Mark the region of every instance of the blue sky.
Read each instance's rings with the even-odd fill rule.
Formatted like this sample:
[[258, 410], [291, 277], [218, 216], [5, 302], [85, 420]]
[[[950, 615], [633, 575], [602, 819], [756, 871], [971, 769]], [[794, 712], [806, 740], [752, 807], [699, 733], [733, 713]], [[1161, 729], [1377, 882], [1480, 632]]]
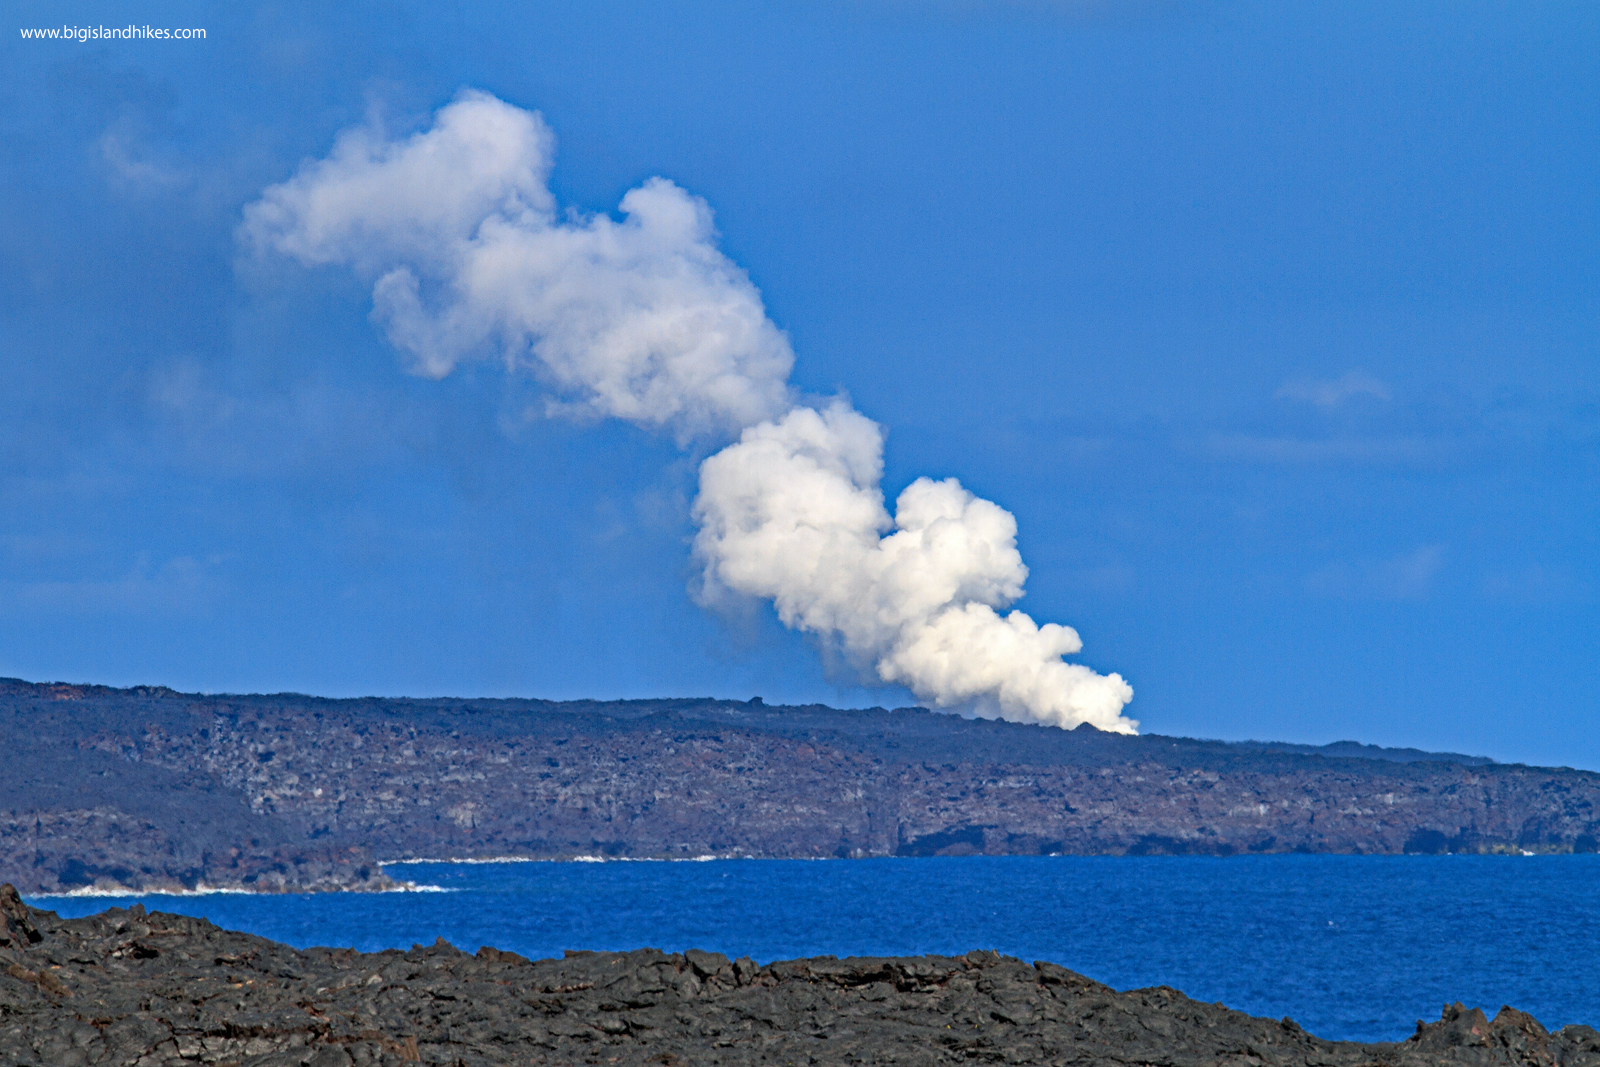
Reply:
[[885, 485], [891, 496], [919, 475], [951, 476], [1015, 513], [1030, 577], [1022, 609], [1081, 631], [1084, 664], [1127, 677], [1144, 730], [1196, 736], [1406, 744], [1599, 769], [1600, 377], [1596, 372], [1600, 13], [1583, 4], [951, 3], [810, 2], [785, 4], [372, 6], [19, 4], [15, 24], [205, 26], [205, 41], [7, 42], [0, 136], [0, 354], [8, 397], [0, 434], [0, 674], [231, 691], [611, 697], [700, 695], [856, 704], [910, 702], [904, 691], [860, 689], [764, 609], [721, 618], [690, 599], [696, 452], [624, 424], [517, 418], [538, 386], [484, 362], [438, 382], [411, 376], [370, 319], [370, 286], [345, 273], [240, 263], [241, 210], [375, 108], [416, 129], [465, 86], [543, 113], [560, 143], [551, 185], [563, 204], [603, 213], [646, 178], [663, 174], [712, 205], [724, 252], [747, 270], [797, 354], [794, 381], [817, 394], [840, 390], [888, 431]]

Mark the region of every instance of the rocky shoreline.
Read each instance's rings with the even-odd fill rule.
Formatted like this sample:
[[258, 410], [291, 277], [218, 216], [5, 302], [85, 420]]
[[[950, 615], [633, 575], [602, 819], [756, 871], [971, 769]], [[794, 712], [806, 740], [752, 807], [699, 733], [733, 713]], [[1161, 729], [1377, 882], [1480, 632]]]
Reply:
[[1031, 964], [982, 950], [958, 957], [806, 959], [760, 965], [705, 952], [568, 953], [564, 959], [532, 961], [485, 946], [471, 955], [444, 942], [371, 954], [324, 948], [299, 950], [193, 918], [132, 907], [68, 921], [28, 905], [9, 884], [0, 887], [0, 1062], [26, 1067], [207, 1064], [258, 1067], [538, 1064], [698, 1065], [887, 1063], [891, 1064], [1254, 1065], [1339, 1067], [1369, 1065], [1600, 1065], [1600, 1032], [1571, 1025], [1551, 1035], [1528, 1014], [1504, 1007], [1492, 1018], [1457, 1004], [1401, 1042], [1366, 1044], [1322, 1040], [1295, 1025], [1197, 1002], [1167, 987], [1120, 992], [1048, 962]]

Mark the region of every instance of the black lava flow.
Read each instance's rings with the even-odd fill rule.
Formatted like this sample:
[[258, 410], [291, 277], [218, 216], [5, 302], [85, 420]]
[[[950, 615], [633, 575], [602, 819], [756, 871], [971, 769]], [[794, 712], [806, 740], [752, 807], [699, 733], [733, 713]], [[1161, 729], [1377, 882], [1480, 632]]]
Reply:
[[243, 1067], [351, 1067], [355, 1065], [619, 1064], [624, 1065], [864, 1064], [1278, 1065], [1600, 1065], [1600, 1032], [1576, 1024], [1551, 1035], [1527, 1013], [1503, 1007], [1493, 1019], [1457, 1003], [1402, 1042], [1366, 1044], [1322, 1040], [1295, 1025], [1197, 1002], [1168, 987], [1120, 992], [1064, 968], [980, 951], [957, 957], [806, 959], [759, 965], [709, 952], [570, 952], [563, 959], [533, 961], [485, 946], [472, 955], [443, 942], [371, 954], [328, 948], [299, 950], [193, 918], [132, 907], [69, 920], [27, 906], [9, 884], [0, 887], [0, 1063], [22, 1066], [213, 1064]]

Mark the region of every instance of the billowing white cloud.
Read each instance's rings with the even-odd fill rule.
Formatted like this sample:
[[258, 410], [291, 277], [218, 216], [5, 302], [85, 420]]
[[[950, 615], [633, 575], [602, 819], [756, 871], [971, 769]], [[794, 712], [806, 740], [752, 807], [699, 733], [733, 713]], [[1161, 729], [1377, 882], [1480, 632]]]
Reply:
[[708, 206], [662, 178], [651, 179], [622, 198], [622, 219], [559, 213], [546, 184], [555, 140], [538, 115], [469, 91], [438, 113], [430, 130], [395, 139], [373, 124], [343, 133], [326, 159], [309, 163], [246, 209], [241, 240], [312, 266], [340, 264], [373, 280], [373, 315], [421, 374], [443, 378], [463, 359], [496, 354], [510, 370], [531, 369], [552, 389], [554, 405], [673, 431], [679, 439], [739, 433], [737, 441], [704, 461], [695, 514], [704, 601], [734, 595], [770, 599], [785, 625], [816, 635], [877, 675], [943, 708], [1015, 720], [1133, 732], [1138, 724], [1120, 714], [1133, 692], [1118, 675], [1103, 676], [1061, 659], [1082, 648], [1077, 632], [1006, 608], [1022, 595], [1027, 571], [1016, 548], [1014, 516], [949, 480], [918, 479], [901, 494], [890, 517], [881, 491], [882, 429], [841, 400], [820, 408], [798, 405], [787, 382], [793, 355], [745, 273], [719, 251]]
[[1015, 544], [1016, 524], [1011, 513], [964, 490], [956, 480], [918, 479], [901, 493], [891, 519], [880, 488], [882, 435], [879, 426], [841, 402], [821, 411], [803, 407], [746, 430], [739, 441], [703, 462], [695, 516], [701, 527], [694, 543], [713, 599], [723, 590], [772, 600], [784, 624], [838, 642], [851, 657], [872, 665], [881, 681], [902, 684], [935, 705], [1003, 718], [1072, 727], [1086, 721], [1101, 729], [1131, 732], [1137, 725], [1120, 714], [1133, 692], [1119, 676], [1104, 677], [1060, 658], [1082, 649], [1077, 632], [1055, 624], [1038, 625], [1023, 612], [998, 613], [1022, 594], [1027, 572]]
[[627, 193], [620, 204], [623, 218], [560, 216], [546, 184], [555, 140], [539, 116], [480, 93], [465, 93], [439, 112], [431, 130], [392, 140], [374, 125], [346, 131], [326, 159], [309, 163], [246, 208], [241, 239], [312, 265], [344, 265], [374, 279], [373, 313], [396, 347], [412, 356], [415, 373], [443, 378], [464, 358], [497, 354], [510, 369], [534, 368], [568, 407], [689, 435], [737, 428], [780, 414], [790, 406], [787, 378], [794, 359], [786, 339], [766, 316], [758, 293], [744, 272], [717, 250], [709, 207], [671, 183], [657, 178]]

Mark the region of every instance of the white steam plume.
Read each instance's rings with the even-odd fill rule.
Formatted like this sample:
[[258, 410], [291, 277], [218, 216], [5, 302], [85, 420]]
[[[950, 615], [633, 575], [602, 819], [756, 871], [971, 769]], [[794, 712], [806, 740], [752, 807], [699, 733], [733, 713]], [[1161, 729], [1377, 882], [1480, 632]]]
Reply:
[[701, 527], [694, 543], [713, 596], [718, 588], [772, 600], [784, 624], [839, 641], [847, 651], [874, 664], [882, 681], [902, 683], [923, 699], [993, 717], [1131, 732], [1138, 725], [1120, 714], [1133, 692], [1118, 675], [1102, 676], [1060, 658], [1082, 649], [1076, 631], [1053, 623], [1039, 626], [1024, 612], [997, 613], [1021, 595], [1027, 572], [1015, 545], [1016, 523], [1011, 513], [964, 490], [956, 480], [918, 479], [901, 493], [891, 519], [881, 491], [882, 434], [878, 425], [840, 401], [819, 412], [806, 406], [745, 430], [739, 441], [704, 461], [695, 515]]
[[739, 440], [703, 461], [694, 552], [704, 571], [703, 600], [735, 595], [771, 599], [784, 625], [811, 633], [933, 705], [991, 717], [1132, 733], [1138, 724], [1121, 714], [1133, 691], [1122, 679], [1061, 660], [1082, 648], [1076, 631], [1004, 609], [1022, 595], [1027, 571], [1016, 548], [1014, 516], [949, 480], [918, 479], [901, 494], [891, 517], [881, 494], [882, 430], [841, 400], [819, 408], [797, 404], [787, 381], [794, 356], [745, 273], [719, 251], [708, 205], [664, 179], [653, 179], [625, 194], [621, 220], [559, 212], [547, 185], [555, 139], [539, 116], [478, 92], [464, 92], [422, 133], [392, 139], [375, 123], [342, 132], [327, 158], [309, 162], [246, 208], [240, 239], [257, 251], [284, 254], [308, 266], [339, 265], [373, 281], [373, 316], [419, 374], [443, 378], [463, 359], [495, 355], [511, 370], [529, 369], [550, 386], [553, 408], [592, 412], [670, 431], [681, 441], [739, 433]]
[[666, 180], [653, 179], [622, 198], [622, 223], [603, 216], [562, 218], [546, 185], [555, 141], [541, 117], [480, 93], [465, 93], [438, 113], [431, 131], [391, 140], [375, 124], [344, 131], [325, 160], [307, 162], [291, 180], [272, 187], [245, 209], [242, 238], [310, 265], [346, 265], [375, 280], [373, 314], [420, 374], [441, 379], [463, 358], [497, 352], [511, 369], [532, 365], [560, 396], [596, 414], [674, 430], [681, 437], [736, 429], [780, 415], [790, 407], [787, 379], [794, 358], [785, 337], [766, 317], [759, 295], [742, 270], [717, 251], [709, 207]]

